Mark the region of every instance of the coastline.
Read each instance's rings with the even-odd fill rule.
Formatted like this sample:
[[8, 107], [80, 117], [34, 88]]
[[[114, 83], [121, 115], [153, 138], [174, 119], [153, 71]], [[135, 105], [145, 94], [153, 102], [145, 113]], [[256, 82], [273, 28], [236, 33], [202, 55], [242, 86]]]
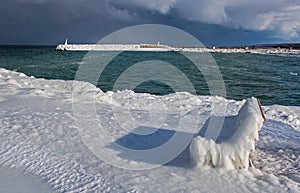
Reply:
[[165, 45], [153, 44], [68, 44], [59, 44], [56, 48], [57, 51], [151, 51], [164, 52], [177, 51], [181, 52], [216, 53], [240, 53], [263, 54], [285, 54], [296, 55], [300, 54], [300, 50], [293, 48], [271, 48], [249, 47], [209, 47], [177, 47]]

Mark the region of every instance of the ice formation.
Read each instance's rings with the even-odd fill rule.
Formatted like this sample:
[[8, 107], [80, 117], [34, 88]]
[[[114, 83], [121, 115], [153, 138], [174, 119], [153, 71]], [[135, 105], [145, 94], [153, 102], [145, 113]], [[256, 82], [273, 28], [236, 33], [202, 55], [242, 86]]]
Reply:
[[240, 110], [238, 114], [234, 118], [230, 126], [234, 127], [234, 134], [228, 139], [226, 139], [220, 143], [218, 143], [211, 139], [199, 136], [194, 138], [190, 146], [190, 156], [193, 162], [194, 162], [199, 166], [204, 166], [223, 167], [229, 169], [239, 169], [243, 168], [248, 169], [249, 165], [249, 159], [250, 155], [255, 149], [255, 142], [258, 138], [258, 133], [261, 129], [263, 125], [264, 119], [261, 112], [259, 103], [256, 98], [253, 97], [248, 99]]

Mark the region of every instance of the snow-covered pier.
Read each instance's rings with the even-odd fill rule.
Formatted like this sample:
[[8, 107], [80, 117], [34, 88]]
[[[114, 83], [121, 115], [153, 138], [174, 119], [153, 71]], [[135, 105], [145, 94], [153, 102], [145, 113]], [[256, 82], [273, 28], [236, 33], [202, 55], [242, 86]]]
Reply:
[[160, 43], [154, 44], [68, 44], [66, 39], [65, 44], [61, 44], [57, 46], [56, 50], [63, 51], [175, 51], [175, 48], [165, 45], [160, 45]]
[[189, 52], [212, 53], [240, 53], [263, 54], [272, 54], [276, 55], [280, 54], [295, 55], [300, 55], [300, 49], [276, 48], [262, 48], [240, 47], [206, 47], [202, 46], [196, 47], [185, 47], [175, 46], [177, 47], [166, 45], [162, 45], [158, 42], [157, 44], [68, 44], [67, 39], [64, 44], [59, 44], [56, 48], [56, 50], [61, 51], [161, 51], [176, 51]]

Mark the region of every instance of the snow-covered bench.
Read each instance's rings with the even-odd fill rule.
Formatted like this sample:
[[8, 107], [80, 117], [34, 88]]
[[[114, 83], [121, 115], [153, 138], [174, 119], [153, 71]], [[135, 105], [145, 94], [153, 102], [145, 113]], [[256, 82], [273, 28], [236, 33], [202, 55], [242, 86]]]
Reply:
[[210, 138], [199, 136], [195, 137], [192, 142], [190, 146], [190, 156], [192, 161], [198, 165], [202, 166], [223, 167], [229, 169], [240, 169], [244, 168], [248, 169], [250, 162], [251, 164], [250, 155], [255, 149], [255, 142], [258, 138], [258, 133], [261, 129], [265, 120], [265, 117], [261, 107], [260, 101], [253, 97], [248, 99], [242, 107], [239, 112], [236, 116], [230, 118], [230, 123], [223, 126], [224, 127], [234, 127], [229, 129], [224, 128], [225, 131], [233, 131], [231, 137], [218, 142]]

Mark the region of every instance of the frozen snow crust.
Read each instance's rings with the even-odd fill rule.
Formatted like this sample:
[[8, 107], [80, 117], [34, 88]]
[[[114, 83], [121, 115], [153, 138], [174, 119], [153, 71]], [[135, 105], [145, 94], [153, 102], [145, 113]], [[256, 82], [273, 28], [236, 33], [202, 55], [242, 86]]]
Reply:
[[[177, 112], [184, 112], [183, 116], [194, 117], [200, 121], [197, 130], [201, 132], [211, 115], [211, 102], [227, 106], [226, 116], [234, 118], [246, 101], [237, 101], [211, 96], [195, 96], [188, 93], [179, 93], [162, 96], [135, 93], [131, 91], [112, 92], [104, 93], [99, 89], [88, 83], [73, 81], [51, 80], [38, 79], [0, 68], [0, 171], [5, 171], [0, 177], [1, 181], [9, 180], [13, 176], [21, 173], [25, 176], [31, 176], [25, 184], [29, 191], [43, 192], [41, 188], [45, 187], [44, 192], [48, 191], [49, 186], [58, 192], [221, 192], [299, 192], [300, 186], [299, 168], [300, 158], [300, 124], [299, 120], [300, 108], [276, 105], [263, 107], [268, 119], [259, 133], [259, 139], [256, 143], [256, 150], [253, 154], [253, 163], [256, 169], [227, 170], [222, 167], [194, 167], [191, 163], [188, 148], [179, 155], [172, 161], [158, 168], [147, 170], [135, 171], [117, 168], [103, 161], [93, 154], [83, 141], [78, 130], [72, 108], [72, 103], [83, 102], [88, 104], [95, 101], [97, 114], [102, 117], [110, 137], [125, 147], [141, 150], [161, 144], [172, 136], [173, 129], [178, 125], [178, 120], [181, 115]], [[164, 102], [170, 109], [170, 114], [165, 123], [154, 135], [138, 138], [123, 131], [118, 128], [111, 110], [111, 105], [120, 110], [131, 107], [133, 113], [139, 121], [144, 122], [148, 120], [146, 112], [154, 101]], [[231, 137], [226, 134], [214, 140], [221, 145], [223, 137], [230, 141]], [[28, 178], [20, 177], [13, 185], [23, 187], [19, 183]], [[81, 98], [72, 99], [72, 93], [80, 93]], [[248, 122], [257, 123], [261, 122], [253, 116]], [[39, 185], [38, 188], [29, 188], [44, 182], [46, 186]], [[114, 159], [125, 159], [121, 153]], [[137, 160], [125, 160], [134, 165]], [[195, 135], [195, 133], [181, 132], [185, 135]], [[231, 168], [235, 168], [237, 164], [230, 164]], [[0, 183], [0, 190], [6, 190]], [[253, 124], [250, 128], [260, 128]], [[42, 179], [34, 182], [29, 179]], [[144, 129], [149, 130], [154, 129], [149, 127]], [[19, 171], [14, 174], [9, 171]], [[158, 107], [153, 111], [160, 111]], [[88, 112], [83, 116], [89, 116]], [[218, 116], [217, 112], [214, 116]]]

